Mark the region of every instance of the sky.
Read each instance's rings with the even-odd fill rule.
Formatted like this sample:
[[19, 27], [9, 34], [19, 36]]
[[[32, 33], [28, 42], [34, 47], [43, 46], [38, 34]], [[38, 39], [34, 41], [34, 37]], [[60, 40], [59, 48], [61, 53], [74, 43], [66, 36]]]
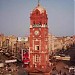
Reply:
[[[0, 33], [4, 33], [6, 35], [24, 36], [29, 36], [30, 32], [29, 33], [30, 19], [30, 12], [37, 6], [38, 2], [38, 0], [0, 0]], [[40, 0], [40, 5], [46, 9], [48, 16], [48, 21], [49, 33], [50, 33], [56, 36], [71, 36], [75, 34], [74, 31], [75, 33], [74, 28], [75, 28], [74, 23], [74, 15], [75, 17], [74, 12], [75, 9], [74, 6], [75, 8], [74, 3], [75, 3], [74, 0]]]

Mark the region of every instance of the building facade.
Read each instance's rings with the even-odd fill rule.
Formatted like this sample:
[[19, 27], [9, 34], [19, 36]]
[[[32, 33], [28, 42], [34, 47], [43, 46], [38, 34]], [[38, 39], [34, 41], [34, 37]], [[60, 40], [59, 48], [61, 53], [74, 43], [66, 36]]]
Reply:
[[30, 45], [29, 50], [30, 48], [29, 52], [30, 54], [29, 58], [30, 56], [30, 68], [38, 69], [36, 70], [39, 71], [37, 70], [41, 71], [40, 70], [44, 71], [48, 69], [45, 68], [47, 68], [49, 61], [49, 54], [48, 50], [49, 52], [48, 47], [48, 26], [47, 22], [48, 24], [48, 19], [46, 11], [39, 3], [38, 6], [34, 9], [33, 10], [30, 15]]

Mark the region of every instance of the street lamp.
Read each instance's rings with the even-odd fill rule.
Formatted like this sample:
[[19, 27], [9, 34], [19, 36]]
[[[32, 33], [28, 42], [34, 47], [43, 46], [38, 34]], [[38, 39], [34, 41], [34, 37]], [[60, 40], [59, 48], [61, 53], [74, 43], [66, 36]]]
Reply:
[[17, 56], [17, 45], [18, 41], [16, 39], [16, 58]]
[[6, 44], [7, 48], [6, 52], [9, 52], [9, 39], [6, 39]]

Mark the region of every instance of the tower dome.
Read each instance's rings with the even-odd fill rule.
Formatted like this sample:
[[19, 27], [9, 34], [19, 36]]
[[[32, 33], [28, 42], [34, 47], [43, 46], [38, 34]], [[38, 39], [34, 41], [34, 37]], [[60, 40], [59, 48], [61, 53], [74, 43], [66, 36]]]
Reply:
[[39, 5], [34, 9], [32, 10], [34, 11], [39, 10], [41, 12], [39, 13], [44, 13], [46, 11], [45, 8], [44, 8], [40, 5]]
[[42, 24], [40, 25], [44, 24], [47, 25], [48, 19], [46, 11], [45, 7], [44, 9], [38, 2], [38, 5], [34, 8], [30, 14], [30, 21], [31, 25], [38, 24]]

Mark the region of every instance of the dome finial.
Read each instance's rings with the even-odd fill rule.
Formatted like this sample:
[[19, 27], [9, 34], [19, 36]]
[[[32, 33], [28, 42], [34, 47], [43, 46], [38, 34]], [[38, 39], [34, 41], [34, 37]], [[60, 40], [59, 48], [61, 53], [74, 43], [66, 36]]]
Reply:
[[39, 1], [41, 0], [38, 0], [38, 7], [39, 5]]

